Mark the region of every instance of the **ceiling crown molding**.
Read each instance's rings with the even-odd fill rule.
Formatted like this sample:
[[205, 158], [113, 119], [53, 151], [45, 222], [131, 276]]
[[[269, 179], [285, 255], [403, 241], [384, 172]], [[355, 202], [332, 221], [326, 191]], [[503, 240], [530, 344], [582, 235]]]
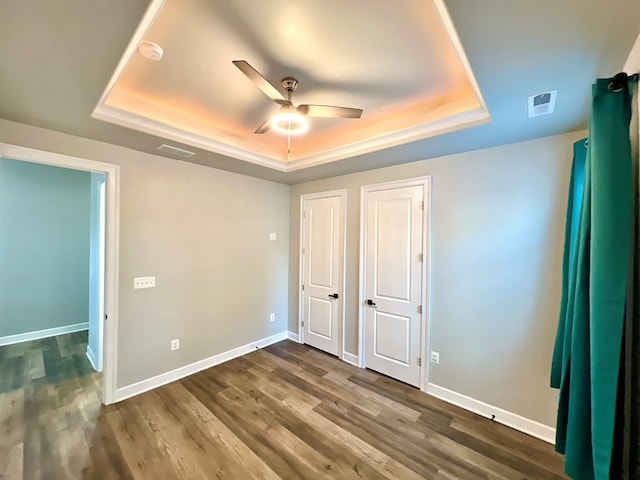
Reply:
[[206, 129], [209, 135], [181, 126], [178, 121], [170, 123], [153, 118], [138, 110], [124, 108], [108, 103], [138, 46], [154, 23], [167, 0], [152, 0], [96, 106], [91, 116], [97, 119], [237, 159], [283, 172], [290, 172], [324, 164], [418, 140], [443, 134], [489, 121], [491, 118], [461, 43], [443, 0], [431, 0], [442, 26], [462, 68], [470, 94], [464, 100], [451, 98], [440, 116], [427, 114], [428, 120], [405, 128], [389, 127], [389, 131], [376, 132], [365, 139], [346, 136], [344, 143], [337, 145], [326, 145], [319, 140], [316, 150], [308, 149], [308, 153], [288, 161], [278, 158], [273, 149], [264, 148], [267, 153], [259, 151], [260, 144], [248, 138], [243, 145], [243, 139], [236, 136], [231, 144], [229, 133], [213, 127]]

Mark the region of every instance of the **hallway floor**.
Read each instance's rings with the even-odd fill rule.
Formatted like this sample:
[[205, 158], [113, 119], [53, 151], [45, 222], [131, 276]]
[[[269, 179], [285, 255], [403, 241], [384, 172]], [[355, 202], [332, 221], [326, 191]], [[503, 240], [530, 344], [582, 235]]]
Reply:
[[0, 347], [0, 394], [13, 390], [30, 387], [34, 382], [39, 386], [46, 384], [59, 384], [65, 381], [95, 373], [86, 355], [88, 336], [87, 330]]

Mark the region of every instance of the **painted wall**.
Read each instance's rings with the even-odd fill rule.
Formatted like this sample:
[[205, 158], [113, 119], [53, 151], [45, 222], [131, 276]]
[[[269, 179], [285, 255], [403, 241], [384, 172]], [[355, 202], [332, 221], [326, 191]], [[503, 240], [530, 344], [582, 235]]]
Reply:
[[566, 202], [573, 141], [586, 133], [579, 132], [327, 179], [291, 186], [289, 330], [298, 332], [298, 315], [300, 194], [345, 188], [348, 192], [345, 307], [345, 349], [357, 355], [360, 186], [426, 175], [432, 175], [431, 348], [440, 353], [440, 365], [432, 365], [430, 382], [549, 425], [555, 425], [556, 392], [548, 387], [551, 353], [555, 334], [561, 289], [561, 262]]
[[87, 172], [0, 158], [0, 337], [88, 322], [89, 228], [90, 177]]
[[[0, 120], [0, 142], [71, 155], [121, 166], [118, 373], [117, 385], [123, 387], [286, 330], [288, 313], [289, 186], [135, 151], [121, 147], [16, 123]], [[156, 276], [156, 289], [133, 290], [133, 277]], [[170, 339], [181, 338], [181, 350], [170, 352]], [[277, 241], [269, 241], [270, 232], [277, 233]], [[269, 313], [275, 313], [275, 322], [269, 322]]]
[[[440, 354], [441, 364], [432, 368], [431, 382], [549, 425], [554, 424], [556, 392], [548, 388], [549, 367], [559, 301], [563, 227], [572, 144], [584, 131], [292, 186], [283, 185], [146, 154], [103, 143], [0, 120], [0, 141], [121, 165], [120, 335], [118, 385], [122, 387], [284, 330], [297, 330], [299, 194], [342, 188], [348, 189], [346, 323], [346, 350], [357, 354], [358, 260], [360, 186], [430, 174], [433, 178], [431, 344]], [[156, 289], [132, 290], [133, 276], [156, 275]], [[170, 339], [181, 338], [182, 350], [169, 352]], [[268, 242], [270, 231], [278, 234], [277, 242]], [[276, 312], [276, 322], [268, 323], [268, 313]]]

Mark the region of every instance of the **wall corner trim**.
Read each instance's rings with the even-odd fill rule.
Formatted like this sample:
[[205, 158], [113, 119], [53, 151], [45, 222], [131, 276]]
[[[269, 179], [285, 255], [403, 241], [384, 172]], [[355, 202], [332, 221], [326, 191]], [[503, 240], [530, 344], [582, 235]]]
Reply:
[[292, 332], [293, 331], [288, 331], [287, 334], [287, 338], [290, 340], [300, 343], [299, 337], [298, 333]]
[[41, 339], [85, 330], [88, 330], [89, 326], [88, 322], [80, 323], [57, 327], [31, 332], [0, 337], [0, 346], [4, 346], [23, 342]]
[[198, 372], [244, 355], [263, 347], [279, 342], [288, 338], [288, 332], [284, 331], [277, 334], [257, 340], [255, 341], [209, 357], [184, 366], [129, 385], [116, 389], [115, 403], [154, 389], [194, 374]]
[[360, 368], [358, 356], [351, 353], [345, 351], [343, 354], [342, 360], [348, 363]]
[[495, 416], [494, 420], [499, 423], [547, 442], [551, 444], [555, 444], [555, 428], [543, 424], [473, 398], [430, 383], [427, 386], [426, 392], [431, 395], [442, 400], [470, 411], [489, 419]]
[[87, 345], [86, 354], [86, 356], [91, 364], [92, 368], [96, 371], [98, 371], [97, 366], [97, 359], [95, 354], [89, 345]]

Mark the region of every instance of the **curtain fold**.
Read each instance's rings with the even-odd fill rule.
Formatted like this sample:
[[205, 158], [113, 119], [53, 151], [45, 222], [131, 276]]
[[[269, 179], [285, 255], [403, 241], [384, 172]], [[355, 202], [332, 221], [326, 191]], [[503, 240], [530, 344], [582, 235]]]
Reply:
[[[633, 175], [629, 130], [631, 111], [632, 82], [625, 78], [621, 83], [610, 79], [597, 79], [592, 88], [592, 110], [580, 202], [574, 197], [580, 186], [577, 173], [580, 169], [580, 160], [575, 149], [567, 219], [563, 273], [563, 288], [561, 309], [552, 365], [551, 385], [560, 389], [557, 423], [556, 449], [565, 455], [565, 471], [576, 480], [609, 480], [614, 456], [620, 462], [613, 445], [618, 446], [616, 420], [622, 413], [618, 407], [624, 383], [621, 378], [621, 360], [628, 288], [633, 275], [634, 221], [636, 210], [635, 182]], [[579, 202], [579, 214], [574, 212]]]
[[[626, 380], [625, 387], [626, 391], [625, 404], [625, 430], [624, 461], [630, 466], [624, 480], [640, 479], [640, 254], [637, 250], [640, 245], [640, 211], [637, 210], [635, 220], [635, 244], [636, 248], [633, 291], [633, 315], [632, 322], [627, 327], [625, 338], [627, 345], [625, 362]], [[632, 118], [630, 131], [636, 195], [636, 205], [640, 205], [640, 170], [639, 166], [640, 158], [640, 107], [639, 86], [637, 81], [634, 85], [632, 105]]]

